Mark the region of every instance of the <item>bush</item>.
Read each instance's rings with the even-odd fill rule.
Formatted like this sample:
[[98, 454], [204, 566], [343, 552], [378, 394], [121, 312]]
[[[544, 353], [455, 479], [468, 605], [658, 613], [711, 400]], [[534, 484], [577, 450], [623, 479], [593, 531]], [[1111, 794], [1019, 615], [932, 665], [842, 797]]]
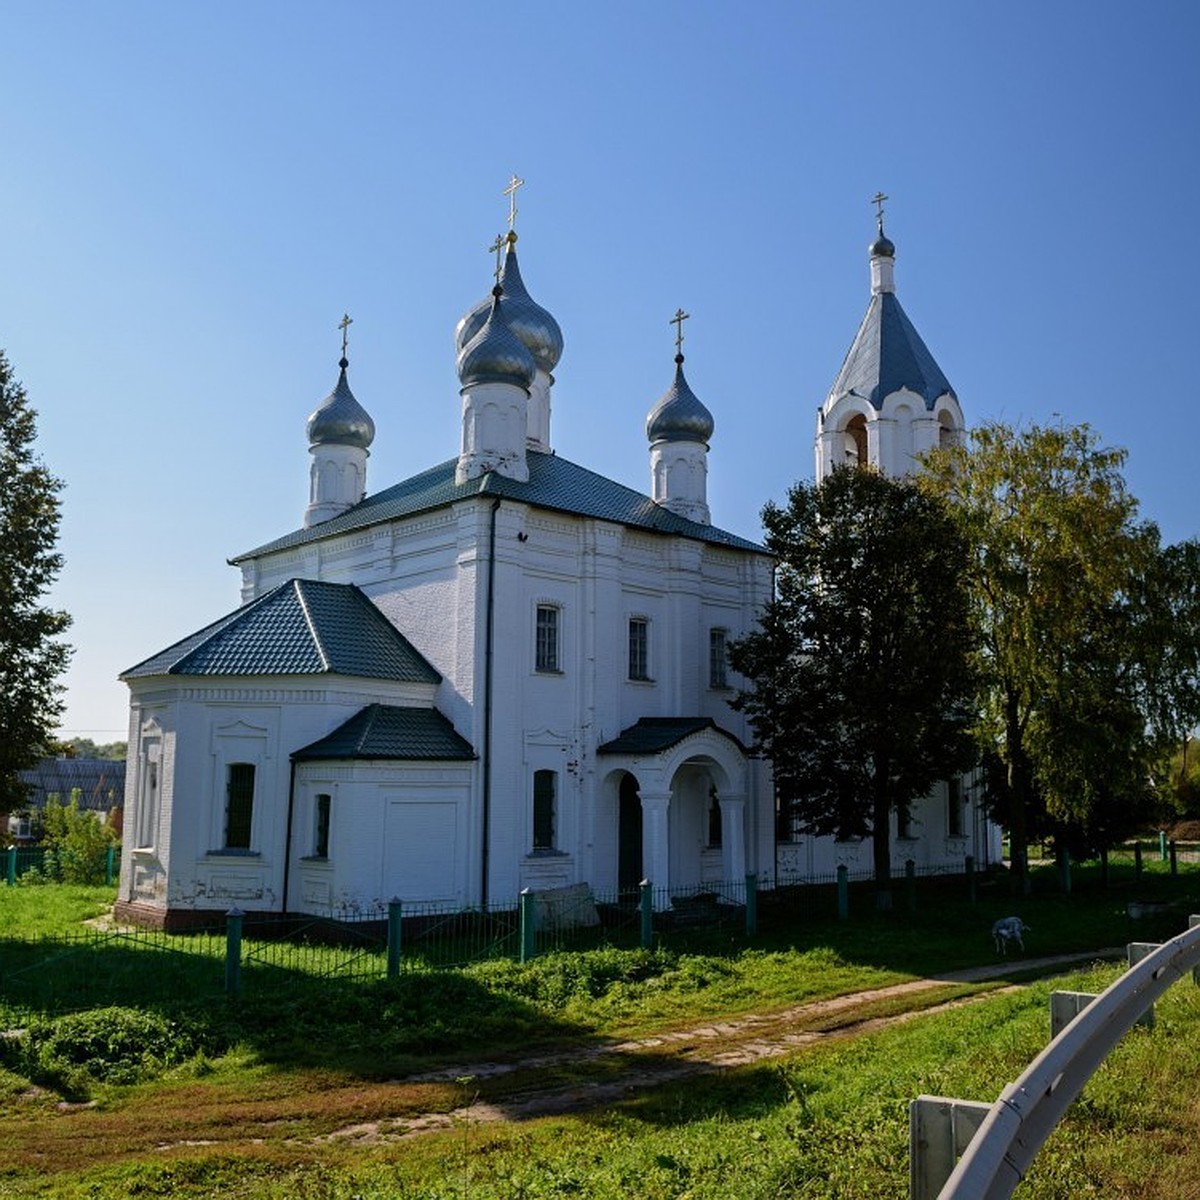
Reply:
[[73, 797], [65, 807], [56, 797], [50, 796], [43, 811], [45, 858], [40, 872], [46, 879], [68, 883], [96, 885], [104, 883], [108, 848], [117, 842], [112, 830], [92, 812], [80, 811], [77, 798]]

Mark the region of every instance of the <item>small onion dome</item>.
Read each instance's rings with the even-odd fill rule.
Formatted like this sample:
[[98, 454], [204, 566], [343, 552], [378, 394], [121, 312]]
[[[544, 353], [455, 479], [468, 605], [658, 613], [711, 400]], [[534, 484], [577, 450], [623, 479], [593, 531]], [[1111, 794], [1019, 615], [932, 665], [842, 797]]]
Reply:
[[646, 425], [647, 438], [651, 443], [662, 440], [679, 441], [708, 442], [714, 430], [714, 421], [710, 413], [689, 387], [682, 370], [683, 354], [676, 354], [676, 372], [674, 382], [648, 415]]
[[494, 291], [491, 309], [480, 328], [460, 350], [457, 358], [456, 369], [463, 388], [476, 384], [494, 382], [514, 384], [528, 391], [535, 377], [537, 366], [531, 353], [506, 323], [500, 306], [501, 290], [498, 286]]
[[375, 437], [375, 426], [371, 417], [355, 398], [348, 385], [347, 376], [348, 359], [343, 358], [339, 361], [340, 373], [335, 388], [308, 418], [307, 433], [311, 445], [345, 445], [367, 449]]
[[871, 257], [883, 257], [894, 258], [895, 254], [895, 247], [891, 240], [880, 229], [878, 239], [871, 245], [869, 253]]
[[[502, 289], [501, 312], [506, 323], [532, 354], [537, 366], [548, 374], [552, 373], [560, 360], [563, 348], [562, 332], [555, 318], [531, 298], [522, 280], [514, 246], [510, 241], [500, 279]], [[490, 298], [477, 305], [460, 320], [455, 331], [456, 350], [461, 351], [480, 329], [491, 311], [492, 302]]]

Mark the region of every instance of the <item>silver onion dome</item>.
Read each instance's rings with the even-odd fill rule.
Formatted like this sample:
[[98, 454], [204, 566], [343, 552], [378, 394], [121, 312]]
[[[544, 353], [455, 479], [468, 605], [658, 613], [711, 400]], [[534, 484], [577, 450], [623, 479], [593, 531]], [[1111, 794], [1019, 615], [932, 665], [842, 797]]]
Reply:
[[675, 381], [647, 416], [646, 433], [649, 441], [689, 441], [708, 442], [714, 430], [714, 421], [711, 414], [690, 388], [684, 376], [682, 366], [684, 359], [682, 354], [676, 354]]
[[308, 418], [307, 435], [311, 445], [345, 445], [367, 449], [375, 437], [375, 426], [371, 417], [355, 398], [348, 385], [347, 376], [348, 361], [344, 357], [339, 361], [340, 374], [335, 388]]
[[871, 246], [869, 252], [871, 257], [885, 257], [894, 258], [895, 254], [895, 247], [891, 240], [880, 229], [878, 238]]
[[[531, 298], [522, 280], [514, 246], [510, 241], [499, 281], [502, 291], [500, 306], [504, 321], [531, 353], [537, 366], [548, 374], [552, 373], [560, 360], [563, 348], [562, 332], [555, 318]], [[455, 331], [456, 350], [460, 352], [476, 334], [487, 319], [492, 307], [492, 297], [473, 307], [459, 322]]]
[[494, 291], [490, 310], [475, 334], [460, 349], [457, 357], [456, 368], [463, 389], [474, 384], [493, 382], [514, 384], [528, 391], [536, 373], [537, 366], [531, 353], [506, 323], [501, 307], [501, 294], [498, 286]]

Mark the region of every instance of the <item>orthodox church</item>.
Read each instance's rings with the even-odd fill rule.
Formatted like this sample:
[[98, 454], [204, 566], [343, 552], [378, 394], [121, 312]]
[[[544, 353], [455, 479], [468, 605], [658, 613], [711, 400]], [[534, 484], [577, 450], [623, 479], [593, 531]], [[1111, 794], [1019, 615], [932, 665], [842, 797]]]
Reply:
[[[130, 691], [129, 752], [118, 917], [173, 928], [231, 909], [334, 915], [375, 909], [391, 898], [446, 906], [511, 908], [523, 888], [542, 892], [585, 885], [600, 897], [649, 879], [657, 889], [693, 890], [756, 875], [764, 887], [869, 864], [869, 845], [778, 836], [770, 765], [748, 754], [749, 726], [729, 705], [739, 683], [726, 663], [727, 643], [749, 631], [772, 592], [772, 558], [762, 545], [712, 524], [707, 499], [708, 454], [715, 420], [685, 379], [679, 333], [673, 381], [646, 418], [650, 488], [644, 495], [557, 454], [551, 435], [552, 390], [564, 340], [555, 318], [530, 297], [517, 263], [514, 204], [492, 293], [463, 316], [455, 331], [462, 420], [457, 454], [411, 478], [368, 494], [365, 476], [375, 425], [350, 388], [345, 329], [336, 387], [307, 419], [311, 494], [300, 528], [230, 560], [242, 571], [242, 606], [124, 672]], [[959, 401], [893, 294], [894, 248], [879, 222], [879, 238], [871, 248], [871, 304], [817, 420], [817, 477], [844, 463], [870, 463], [904, 474], [924, 448], [963, 434]], [[957, 785], [948, 784], [896, 832], [898, 861], [959, 868], [968, 852], [985, 862], [989, 831]]]

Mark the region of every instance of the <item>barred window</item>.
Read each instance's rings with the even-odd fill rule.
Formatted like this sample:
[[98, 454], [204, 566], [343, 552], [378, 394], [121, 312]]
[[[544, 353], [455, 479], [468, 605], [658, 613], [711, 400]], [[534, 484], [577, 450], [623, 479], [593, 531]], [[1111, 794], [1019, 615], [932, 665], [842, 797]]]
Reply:
[[313, 856], [327, 859], [329, 848], [329, 835], [331, 811], [331, 794], [316, 794], [314, 809], [314, 827]]
[[534, 772], [533, 787], [533, 850], [549, 850], [555, 848], [556, 772], [549, 770], [538, 770]]
[[709, 645], [709, 687], [715, 689], [728, 689], [727, 660], [727, 631], [722, 628], [714, 628], [710, 630]]
[[248, 763], [230, 763], [227, 767], [227, 786], [224, 847], [228, 849], [250, 849], [251, 835], [256, 765]]
[[536, 629], [535, 670], [549, 673], [560, 672], [559, 646], [559, 609], [552, 605], [538, 605], [536, 613]]
[[643, 618], [630, 618], [628, 629], [628, 676], [630, 680], [644, 681], [649, 680], [648, 661], [648, 621]]

